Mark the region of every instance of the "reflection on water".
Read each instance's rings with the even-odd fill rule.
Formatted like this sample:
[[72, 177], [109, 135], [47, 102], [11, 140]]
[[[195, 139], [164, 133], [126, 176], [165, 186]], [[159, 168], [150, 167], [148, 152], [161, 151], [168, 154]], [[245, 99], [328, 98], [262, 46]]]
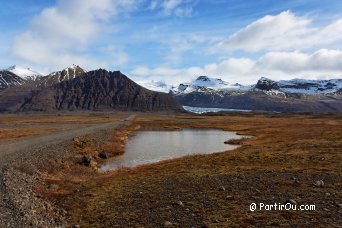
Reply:
[[185, 129], [177, 131], [142, 131], [138, 132], [128, 140], [125, 146], [125, 153], [122, 155], [114, 157], [101, 167], [104, 170], [114, 169], [122, 167], [130, 167], [175, 158], [188, 155], [199, 154], [206, 154], [225, 151], [234, 149], [238, 146], [224, 144], [225, 141], [229, 139], [238, 139], [243, 137], [235, 133], [221, 130], [205, 129]]
[[208, 113], [225, 112], [251, 112], [251, 110], [234, 109], [216, 108], [211, 108], [199, 107], [183, 106], [183, 107], [186, 111], [199, 114]]

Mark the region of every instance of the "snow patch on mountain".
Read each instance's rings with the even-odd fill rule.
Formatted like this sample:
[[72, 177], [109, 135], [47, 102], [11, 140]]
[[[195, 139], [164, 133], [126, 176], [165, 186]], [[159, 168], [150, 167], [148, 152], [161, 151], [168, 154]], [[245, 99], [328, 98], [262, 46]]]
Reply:
[[245, 86], [237, 83], [233, 84], [226, 82], [221, 79], [217, 78], [213, 78], [206, 76], [199, 76], [198, 78], [193, 81], [189, 83], [183, 83], [181, 84], [177, 87], [171, 91], [175, 94], [185, 94], [193, 92], [201, 92], [220, 91], [246, 91], [250, 90], [253, 86]]
[[5, 70], [1, 70], [0, 73], [0, 90], [8, 88], [8, 87], [21, 85], [25, 83], [25, 81], [24, 79], [9, 71]]
[[319, 80], [312, 80], [296, 79], [292, 79], [294, 80], [284, 81], [279, 81], [278, 83], [281, 91], [287, 93], [312, 94], [325, 94], [334, 93], [342, 89], [342, 79]]
[[79, 66], [77, 65], [72, 65], [72, 66], [62, 69], [64, 70], [53, 72], [46, 76], [41, 78], [40, 83], [40, 85], [48, 86], [51, 85], [65, 81], [73, 79], [86, 73], [86, 71]]
[[263, 91], [267, 94], [279, 93], [288, 94], [325, 94], [334, 93], [342, 90], [342, 79], [318, 80], [295, 79], [289, 80], [274, 81], [265, 77], [261, 77], [255, 86], [255, 89]]
[[42, 74], [35, 71], [30, 68], [25, 68], [17, 65], [13, 65], [7, 69], [6, 70], [11, 72], [16, 75], [26, 80], [36, 80], [43, 76]]

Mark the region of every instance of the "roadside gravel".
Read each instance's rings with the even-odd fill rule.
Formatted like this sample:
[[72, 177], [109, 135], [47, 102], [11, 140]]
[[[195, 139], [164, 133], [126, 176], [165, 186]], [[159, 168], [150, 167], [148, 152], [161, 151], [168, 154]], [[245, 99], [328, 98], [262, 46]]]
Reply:
[[116, 128], [124, 124], [130, 123], [134, 116], [130, 116], [115, 122], [92, 125], [94, 126], [75, 125], [75, 129], [65, 132], [58, 132], [47, 135], [26, 138], [13, 141], [5, 142], [0, 143], [0, 227], [65, 227], [65, 218], [66, 212], [56, 207], [42, 198], [33, 191], [34, 187], [40, 183], [42, 173], [33, 164], [45, 162], [52, 157], [56, 158], [61, 157], [68, 156], [68, 145], [74, 137], [94, 134], [101, 137], [108, 137], [105, 130]]

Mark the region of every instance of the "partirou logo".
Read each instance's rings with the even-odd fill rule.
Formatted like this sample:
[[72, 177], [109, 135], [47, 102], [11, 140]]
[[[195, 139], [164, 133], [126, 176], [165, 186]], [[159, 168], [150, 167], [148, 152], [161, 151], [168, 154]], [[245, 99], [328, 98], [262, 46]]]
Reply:
[[316, 206], [314, 205], [298, 205], [294, 203], [289, 203], [291, 202], [284, 204], [279, 203], [269, 204], [260, 203], [256, 204], [257, 203], [251, 203], [250, 206], [250, 211], [263, 210], [270, 211], [274, 210], [284, 211], [282, 210], [290, 211], [288, 210], [297, 211], [295, 210], [302, 211], [311, 211], [316, 210]]

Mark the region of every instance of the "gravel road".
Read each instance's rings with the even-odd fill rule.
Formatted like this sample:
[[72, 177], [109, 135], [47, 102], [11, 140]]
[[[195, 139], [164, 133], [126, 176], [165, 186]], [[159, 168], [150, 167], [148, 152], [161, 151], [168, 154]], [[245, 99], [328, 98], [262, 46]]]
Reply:
[[[0, 227], [64, 227], [63, 222], [63, 212], [53, 207], [50, 203], [45, 201], [35, 194], [32, 189], [39, 179], [39, 172], [27, 174], [21, 170], [22, 166], [29, 165], [39, 159], [41, 160], [61, 155], [65, 144], [75, 137], [97, 133], [107, 129], [112, 129], [131, 122], [136, 117], [132, 115], [114, 122], [103, 123], [94, 125], [75, 125], [74, 129], [68, 131], [58, 132], [40, 136], [31, 137], [0, 143]], [[49, 218], [38, 211], [42, 210], [49, 214], [56, 215]]]

